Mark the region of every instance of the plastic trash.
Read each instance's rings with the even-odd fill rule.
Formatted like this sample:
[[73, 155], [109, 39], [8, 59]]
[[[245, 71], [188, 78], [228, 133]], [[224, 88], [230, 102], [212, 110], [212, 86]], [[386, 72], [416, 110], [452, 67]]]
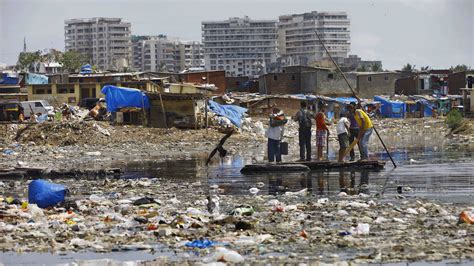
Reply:
[[53, 206], [64, 201], [65, 200], [66, 192], [67, 190], [65, 186], [59, 184], [51, 183], [41, 179], [33, 180], [29, 185], [28, 192], [28, 199], [29, 203], [33, 203], [37, 204], [37, 206], [41, 208], [45, 208]]
[[216, 247], [216, 251], [211, 256], [206, 258], [203, 262], [206, 263], [217, 261], [232, 263], [240, 263], [244, 261], [244, 257], [238, 253], [232, 250], [222, 247]]
[[368, 235], [370, 231], [370, 225], [366, 223], [359, 223], [356, 228], [352, 228], [351, 233], [355, 235]]
[[249, 191], [252, 195], [256, 195], [260, 190], [258, 188], [254, 187], [253, 187], [249, 189]]
[[7, 150], [3, 150], [3, 154], [8, 155], [13, 155], [14, 153], [14, 151], [10, 149], [5, 149]]
[[156, 200], [150, 197], [144, 197], [139, 199], [137, 199], [134, 203], [133, 201], [133, 205], [140, 206], [140, 205], [153, 204], [157, 204], [158, 202], [154, 201]]
[[206, 239], [198, 239], [191, 242], [188, 242], [184, 245], [187, 247], [206, 248], [214, 246], [216, 244], [214, 241]]
[[249, 216], [253, 215], [255, 211], [253, 207], [249, 205], [241, 205], [239, 206], [231, 212], [231, 215], [238, 216]]
[[91, 201], [98, 204], [106, 200], [107, 199], [103, 196], [94, 194], [90, 196], [89, 199]]
[[474, 224], [474, 213], [470, 211], [462, 211], [459, 216], [458, 224], [466, 223], [467, 224]]

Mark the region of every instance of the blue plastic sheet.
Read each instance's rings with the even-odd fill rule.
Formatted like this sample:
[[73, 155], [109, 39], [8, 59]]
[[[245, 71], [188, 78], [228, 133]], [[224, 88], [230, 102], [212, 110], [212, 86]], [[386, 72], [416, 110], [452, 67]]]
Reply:
[[217, 243], [211, 240], [205, 239], [199, 239], [191, 242], [188, 242], [184, 245], [187, 247], [207, 248], [210, 247], [214, 246]]
[[378, 96], [374, 96], [374, 100], [380, 102], [381, 104], [381, 113], [382, 117], [395, 118], [403, 118], [405, 114], [406, 110], [406, 104], [402, 102], [391, 101], [385, 98]]
[[0, 84], [5, 85], [15, 85], [19, 84], [20, 80], [20, 78], [16, 77], [12, 77], [7, 74], [9, 73], [3, 73], [0, 79]]
[[107, 110], [110, 112], [115, 112], [122, 108], [131, 107], [150, 109], [150, 104], [148, 96], [142, 91], [137, 89], [129, 88], [118, 87], [110, 85], [102, 87], [102, 93], [107, 96], [105, 98], [107, 105]]
[[29, 184], [28, 193], [28, 197], [29, 203], [33, 203], [37, 204], [41, 208], [45, 208], [53, 206], [65, 200], [66, 192], [66, 187], [62, 185], [48, 182], [42, 179], [38, 179], [33, 181]]
[[83, 65], [80, 70], [80, 74], [91, 74], [92, 72], [92, 68], [90, 64], [85, 64], [87, 65]]
[[44, 75], [36, 74], [32, 73], [28, 73], [26, 79], [26, 84], [30, 85], [43, 84], [48, 84], [48, 77]]
[[221, 105], [211, 100], [209, 100], [208, 105], [209, 110], [210, 110], [216, 114], [227, 118], [236, 126], [240, 128], [241, 126], [241, 120], [244, 114], [247, 110], [248, 109], [239, 106], [233, 105]]

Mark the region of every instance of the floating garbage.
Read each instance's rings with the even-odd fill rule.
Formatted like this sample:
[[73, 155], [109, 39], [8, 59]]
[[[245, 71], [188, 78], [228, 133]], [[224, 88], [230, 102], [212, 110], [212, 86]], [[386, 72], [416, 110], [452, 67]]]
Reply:
[[53, 206], [65, 200], [66, 192], [67, 190], [65, 186], [59, 184], [51, 183], [40, 179], [32, 181], [29, 185], [28, 190], [28, 197], [29, 203], [33, 203], [37, 204], [41, 208], [45, 208]]
[[474, 224], [474, 213], [470, 211], [462, 211], [459, 216], [458, 224], [466, 223], [467, 224]]
[[206, 239], [198, 239], [191, 242], [188, 242], [184, 245], [187, 247], [204, 248], [206, 248], [214, 246], [216, 243], [213, 241]]

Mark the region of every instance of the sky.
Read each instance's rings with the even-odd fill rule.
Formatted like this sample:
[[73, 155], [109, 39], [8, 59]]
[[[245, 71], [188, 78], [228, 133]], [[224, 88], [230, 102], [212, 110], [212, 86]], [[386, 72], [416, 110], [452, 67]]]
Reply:
[[463, 63], [474, 68], [474, 0], [285, 0], [143, 0], [94, 0], [0, 0], [0, 63], [15, 64], [19, 54], [23, 48], [23, 39], [26, 38], [27, 50], [32, 51], [52, 48], [64, 50], [64, 20], [75, 18], [106, 17], [118, 17], [132, 23], [132, 35], [153, 35], [164, 34], [186, 40], [201, 40], [201, 21], [212, 20], [223, 20], [232, 17], [248, 16], [253, 19], [278, 19], [278, 15], [301, 13], [313, 11], [346, 11], [351, 21], [351, 54], [357, 54], [364, 60], [382, 60], [384, 69], [393, 70], [399, 69], [407, 63], [434, 68], [446, 68]]

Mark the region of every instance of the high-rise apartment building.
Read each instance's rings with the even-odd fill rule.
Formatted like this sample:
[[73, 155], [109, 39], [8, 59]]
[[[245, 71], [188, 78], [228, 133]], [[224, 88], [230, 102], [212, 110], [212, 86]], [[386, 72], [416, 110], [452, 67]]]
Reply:
[[315, 33], [316, 30], [331, 54], [338, 62], [342, 63], [344, 58], [346, 58], [350, 49], [350, 20], [345, 12], [318, 12], [314, 11], [309, 13], [286, 15], [279, 16], [278, 37], [278, 44], [279, 54], [284, 57], [287, 65], [307, 65], [314, 61], [327, 57], [326, 53]]
[[277, 42], [278, 34], [277, 21], [273, 20], [252, 20], [247, 17], [242, 18], [231, 18], [227, 20], [219, 21], [206, 21], [202, 22], [202, 41], [204, 46], [204, 50], [206, 70], [225, 70], [229, 76], [248, 76], [262, 74], [265, 70], [265, 66], [276, 61], [277, 57]]
[[204, 62], [203, 45], [198, 42], [184, 42], [177, 40], [171, 40], [162, 34], [158, 36], [133, 36], [133, 67], [138, 70], [142, 71], [171, 72], [179, 72], [186, 69], [195, 68], [204, 68]]
[[119, 70], [130, 65], [131, 55], [131, 23], [124, 22], [119, 18], [101, 18], [81, 19], [73, 19], [65, 21], [65, 51], [75, 50], [85, 55], [89, 58], [91, 64], [98, 66], [101, 70], [114, 69]]

